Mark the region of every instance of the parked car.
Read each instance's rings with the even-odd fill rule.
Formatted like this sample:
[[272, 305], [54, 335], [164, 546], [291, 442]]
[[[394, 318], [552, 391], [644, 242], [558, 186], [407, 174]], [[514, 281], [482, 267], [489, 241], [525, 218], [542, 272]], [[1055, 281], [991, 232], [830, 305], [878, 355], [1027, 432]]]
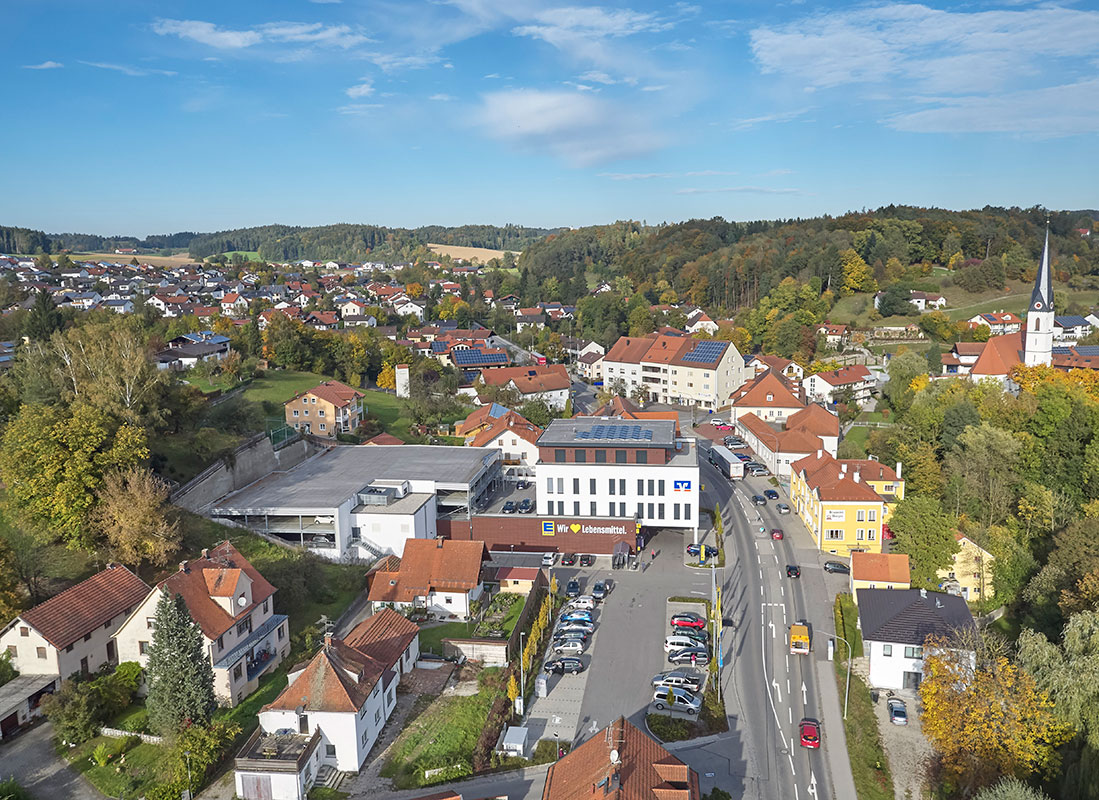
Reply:
[[567, 598], [574, 598], [579, 597], [581, 590], [579, 580], [573, 579], [567, 582], [565, 593]]
[[572, 553], [563, 554], [561, 562], [562, 566], [571, 566], [576, 564], [577, 560], [576, 554]]
[[509, 500], [505, 502], [505, 503], [502, 509], [502, 513], [507, 514], [512, 514], [516, 513], [517, 509], [517, 504], [513, 501]]
[[594, 555], [588, 554], [581, 554], [579, 560], [580, 566], [585, 567], [589, 567], [594, 565], [595, 561]]
[[560, 617], [560, 622], [567, 622], [578, 621], [590, 623], [592, 622], [592, 615], [590, 611], [582, 609], [572, 609], [567, 611]]
[[577, 596], [568, 605], [569, 609], [590, 610], [594, 609], [596, 604], [594, 597], [590, 594]]
[[779, 495], [777, 491], [773, 489], [769, 489], [764, 492], [765, 498], [771, 500], [779, 500]]
[[527, 481], [521, 480], [517, 481], [515, 485], [517, 489], [521, 490], [529, 488], [531, 484]]
[[771, 529], [771, 538], [774, 540], [784, 540], [784, 533], [782, 529]]
[[823, 566], [825, 572], [836, 574], [850, 574], [850, 568], [848, 565], [838, 561], [826, 561]]
[[693, 666], [705, 666], [709, 663], [710, 657], [709, 651], [707, 647], [698, 646], [671, 651], [668, 655], [668, 662], [676, 664], [689, 664]]
[[671, 615], [670, 623], [673, 628], [681, 627], [694, 628], [705, 628], [706, 624], [706, 620], [701, 616], [692, 612], [682, 612]]
[[610, 580], [598, 580], [591, 589], [591, 595], [595, 600], [600, 601], [604, 600], [609, 593], [610, 589]]
[[687, 555], [696, 558], [700, 557], [700, 553], [704, 547], [706, 554], [706, 559], [718, 557], [719, 552], [717, 548], [707, 545], [692, 543], [687, 546], [686, 551]]
[[758, 506], [762, 506], [766, 505], [766, 500], [763, 496], [759, 495], [753, 495], [752, 500], [753, 504]]
[[733, 430], [733, 425], [726, 423], [715, 423], [714, 426], [718, 431], [724, 431]]
[[737, 459], [743, 463], [747, 462], [751, 459], [749, 456], [743, 453], [734, 453], [734, 455]]
[[907, 725], [908, 719], [906, 704], [900, 699], [893, 698], [888, 701], [887, 706], [891, 723], [897, 725]]
[[568, 639], [563, 641], [555, 642], [552, 646], [553, 652], [557, 654], [565, 654], [580, 655], [585, 651], [586, 647], [583, 641], [576, 639]]
[[595, 628], [594, 623], [581, 620], [570, 620], [559, 623], [555, 629], [554, 634], [571, 632], [575, 632], [591, 634]]
[[713, 417], [708, 420], [711, 425], [716, 426], [720, 426], [725, 424], [724, 419]]
[[705, 629], [691, 628], [676, 628], [676, 635], [686, 637], [696, 642], [701, 645], [707, 645], [709, 642], [709, 634]]
[[795, 565], [786, 565], [786, 573], [787, 577], [792, 578], [800, 578], [801, 571], [799, 566]]
[[518, 505], [518, 509], [519, 513], [533, 513], [535, 509], [534, 505], [531, 499], [525, 497]]
[[785, 503], [778, 503], [776, 507], [779, 514], [789, 514], [791, 510], [789, 505]]
[[541, 565], [544, 567], [550, 567], [554, 566], [556, 558], [555, 557], [555, 553], [550, 552], [543, 554]]
[[701, 699], [686, 689], [675, 687], [660, 687], [653, 692], [653, 704], [659, 711], [667, 707], [686, 712], [690, 715], [696, 714], [701, 708]]
[[580, 631], [563, 631], [561, 632], [555, 632], [552, 638], [552, 643], [554, 646], [567, 641], [578, 641], [586, 645], [590, 635], [589, 633]]
[[663, 646], [666, 653], [681, 649], [696, 647], [704, 647], [705, 645], [701, 644], [694, 639], [678, 632], [675, 632], [665, 638]]
[[765, 467], [759, 466], [754, 466], [746, 468], [748, 473], [753, 477], [766, 477], [768, 473]]
[[576, 657], [570, 656], [565, 656], [545, 662], [543, 669], [546, 674], [560, 674], [569, 673], [575, 675], [584, 670], [584, 664], [582, 660]]
[[801, 746], [814, 749], [820, 749], [821, 737], [820, 724], [818, 721], [808, 718], [803, 718], [799, 724], [799, 733]]
[[676, 669], [662, 672], [653, 677], [652, 682], [653, 687], [673, 687], [682, 688], [692, 692], [700, 691], [704, 681], [704, 676], [698, 671], [687, 669]]

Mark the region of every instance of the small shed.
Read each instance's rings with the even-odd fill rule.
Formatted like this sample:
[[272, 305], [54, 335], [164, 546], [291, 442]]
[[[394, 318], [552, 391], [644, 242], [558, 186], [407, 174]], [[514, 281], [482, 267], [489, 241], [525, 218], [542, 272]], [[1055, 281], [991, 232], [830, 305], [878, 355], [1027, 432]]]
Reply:
[[502, 751], [507, 755], [511, 756], [526, 757], [527, 744], [528, 740], [528, 729], [524, 727], [509, 726], [505, 730], [501, 746]]

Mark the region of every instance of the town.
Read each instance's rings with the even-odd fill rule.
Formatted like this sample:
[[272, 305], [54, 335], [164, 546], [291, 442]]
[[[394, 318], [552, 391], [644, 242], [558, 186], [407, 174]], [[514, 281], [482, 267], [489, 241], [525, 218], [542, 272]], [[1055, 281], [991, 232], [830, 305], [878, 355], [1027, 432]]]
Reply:
[[[1071, 797], [1089, 796], [1050, 766], [1089, 753], [1087, 696], [1067, 687], [1091, 651], [1083, 641], [1094, 622], [1099, 475], [1099, 315], [1064, 278], [1070, 248], [1093, 260], [1090, 229], [1054, 216], [1028, 221], [1035, 258], [1005, 274], [1006, 255], [984, 259], [921, 258], [915, 246], [892, 268], [863, 236], [818, 274], [775, 278], [762, 296], [726, 304], [697, 291], [698, 273], [635, 274], [594, 271], [577, 292], [538, 268], [580, 231], [537, 238], [521, 251], [459, 258], [429, 250], [367, 262], [167, 257], [124, 246], [91, 259], [49, 240], [56, 252], [0, 256], [0, 400], [0, 613], [0, 775], [34, 796], [153, 798], [557, 798], [922, 797], [935, 785], [992, 785], [1002, 775], [1051, 781]], [[885, 211], [849, 224], [887, 231], [894, 222]], [[972, 278], [999, 262], [987, 302]], [[789, 236], [795, 225], [756, 235], [761, 243]], [[679, 225], [684, 242], [713, 222]]]

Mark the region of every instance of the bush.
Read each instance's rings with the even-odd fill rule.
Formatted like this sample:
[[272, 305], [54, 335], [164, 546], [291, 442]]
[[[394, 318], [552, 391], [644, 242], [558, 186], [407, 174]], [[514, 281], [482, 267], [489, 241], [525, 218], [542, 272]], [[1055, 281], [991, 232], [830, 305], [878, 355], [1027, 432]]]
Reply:
[[565, 741], [558, 742], [556, 739], [541, 739], [536, 746], [531, 761], [532, 764], [540, 764], [549, 763], [557, 760], [557, 751], [558, 743], [563, 753], [567, 754], [570, 748], [570, 744]]
[[119, 727], [123, 730], [138, 733], [149, 733], [148, 712], [144, 707], [140, 709], [129, 715], [120, 723]]
[[113, 743], [105, 741], [96, 746], [92, 752], [91, 757], [97, 766], [104, 767], [108, 765], [112, 758], [116, 755]]
[[669, 715], [654, 713], [649, 713], [647, 717], [648, 728], [659, 739], [665, 742], [679, 741], [691, 738], [694, 731], [694, 724], [682, 718], [674, 718]]
[[116, 679], [136, 693], [141, 680], [143, 670], [141, 666], [138, 662], [122, 662], [116, 668], [114, 672]]
[[30, 795], [13, 777], [5, 780], [0, 780], [0, 800], [32, 800]]

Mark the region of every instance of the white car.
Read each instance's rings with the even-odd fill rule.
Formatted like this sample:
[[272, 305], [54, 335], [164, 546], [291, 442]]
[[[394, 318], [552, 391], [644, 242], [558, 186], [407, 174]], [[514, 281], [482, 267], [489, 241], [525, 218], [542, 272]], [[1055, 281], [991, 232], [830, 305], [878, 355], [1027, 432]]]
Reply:
[[596, 602], [593, 596], [589, 595], [582, 595], [575, 598], [568, 603], [568, 608], [573, 609], [593, 610], [596, 606]]
[[549, 552], [543, 555], [541, 563], [543, 567], [550, 567], [554, 566], [555, 562], [555, 553]]
[[696, 714], [701, 708], [702, 703], [700, 698], [685, 689], [677, 687], [661, 687], [654, 691], [652, 702], [659, 711], [667, 707], [686, 712], [690, 715]]
[[709, 424], [714, 425], [723, 425], [726, 423], [722, 419], [714, 417], [709, 419]]
[[570, 639], [559, 642], [552, 647], [555, 654], [563, 654], [580, 655], [586, 650], [584, 643], [577, 639]]

